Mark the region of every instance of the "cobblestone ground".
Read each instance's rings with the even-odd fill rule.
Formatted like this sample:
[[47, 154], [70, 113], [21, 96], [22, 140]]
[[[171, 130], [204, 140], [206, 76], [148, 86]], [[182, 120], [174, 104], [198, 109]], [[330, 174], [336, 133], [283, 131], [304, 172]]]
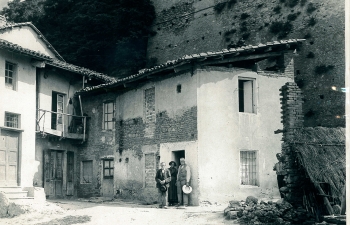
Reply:
[[210, 205], [194, 207], [180, 208], [170, 207], [167, 209], [160, 209], [155, 205], [143, 205], [136, 202], [118, 201], [104, 201], [96, 199], [91, 201], [83, 200], [49, 200], [43, 204], [32, 205], [30, 210], [25, 213], [17, 217], [0, 219], [0, 224], [17, 225], [21, 224], [32, 225], [59, 225], [82, 224], [143, 224], [150, 224], [154, 225], [159, 224], [232, 224], [234, 222], [224, 219], [223, 212], [226, 205]]

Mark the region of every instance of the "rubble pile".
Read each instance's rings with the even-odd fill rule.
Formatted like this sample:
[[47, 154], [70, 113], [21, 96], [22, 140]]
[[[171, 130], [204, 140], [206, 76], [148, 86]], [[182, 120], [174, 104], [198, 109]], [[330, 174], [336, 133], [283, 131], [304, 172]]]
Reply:
[[268, 201], [269, 202], [261, 201], [259, 203], [257, 198], [248, 195], [246, 201], [230, 201], [229, 205], [224, 211], [224, 215], [227, 219], [234, 220], [238, 220], [242, 224], [279, 224], [283, 225], [294, 224], [301, 224], [306, 225], [310, 224], [315, 224], [315, 220], [312, 214], [309, 213], [304, 209], [300, 207], [294, 209], [291, 204], [284, 200], [280, 200], [276, 202]]
[[16, 204], [12, 202], [9, 202], [9, 200], [3, 192], [0, 192], [0, 218], [11, 217], [17, 216], [22, 214], [26, 212], [26, 209], [22, 206]]

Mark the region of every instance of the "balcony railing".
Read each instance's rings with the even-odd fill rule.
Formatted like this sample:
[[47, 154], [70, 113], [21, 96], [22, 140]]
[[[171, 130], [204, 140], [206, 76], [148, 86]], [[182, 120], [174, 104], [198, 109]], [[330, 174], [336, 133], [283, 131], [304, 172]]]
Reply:
[[83, 116], [73, 115], [65, 113], [57, 112], [41, 109], [37, 109], [36, 130], [41, 133], [45, 134], [49, 134], [61, 137], [61, 138], [80, 139], [84, 142], [86, 139], [86, 122], [87, 116]]

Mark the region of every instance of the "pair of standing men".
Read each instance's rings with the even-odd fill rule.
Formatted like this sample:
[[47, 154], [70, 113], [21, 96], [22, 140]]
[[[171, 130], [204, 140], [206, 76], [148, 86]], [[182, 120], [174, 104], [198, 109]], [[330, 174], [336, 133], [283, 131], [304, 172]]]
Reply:
[[[177, 180], [176, 184], [177, 188], [177, 192], [178, 198], [179, 203], [178, 206], [182, 204], [185, 206], [188, 206], [188, 194], [185, 194], [182, 190], [182, 188], [185, 184], [188, 188], [191, 176], [190, 168], [186, 163], [184, 158], [180, 158], [180, 165], [178, 169]], [[169, 183], [171, 180], [171, 175], [169, 170], [165, 168], [166, 163], [162, 162], [161, 165], [161, 169], [158, 170], [156, 174], [156, 178], [155, 179], [157, 183], [158, 192], [160, 205], [158, 206], [161, 208], [165, 208], [167, 207], [167, 203], [168, 191], [162, 191], [163, 186], [167, 186], [167, 188], [169, 187]]]

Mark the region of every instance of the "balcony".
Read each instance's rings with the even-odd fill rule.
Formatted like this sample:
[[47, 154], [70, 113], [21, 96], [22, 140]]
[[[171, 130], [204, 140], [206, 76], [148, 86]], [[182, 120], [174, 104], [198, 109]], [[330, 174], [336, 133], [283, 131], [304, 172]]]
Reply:
[[87, 116], [82, 116], [67, 114], [68, 113], [57, 112], [41, 109], [37, 109], [36, 131], [45, 135], [52, 135], [60, 137], [61, 139], [65, 138], [86, 141], [86, 124]]

